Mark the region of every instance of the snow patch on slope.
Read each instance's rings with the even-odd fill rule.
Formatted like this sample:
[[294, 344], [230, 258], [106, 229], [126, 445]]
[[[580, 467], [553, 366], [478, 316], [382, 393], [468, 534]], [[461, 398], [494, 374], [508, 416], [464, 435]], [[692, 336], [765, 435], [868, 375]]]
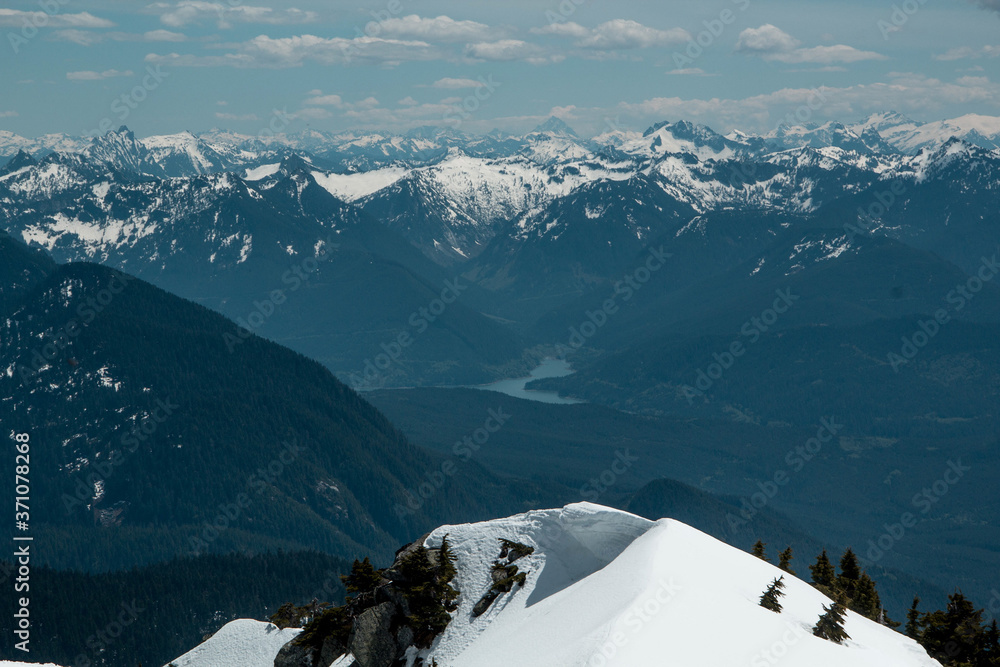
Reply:
[[299, 634], [302, 630], [289, 628], [280, 631], [274, 624], [248, 619], [239, 619], [226, 624], [209, 639], [195, 648], [169, 663], [178, 667], [273, 667], [274, 660], [281, 648]]
[[397, 167], [392, 167], [370, 171], [347, 174], [325, 174], [319, 171], [312, 172], [312, 176], [320, 186], [335, 196], [349, 202], [362, 198], [390, 186], [405, 176], [409, 170]]

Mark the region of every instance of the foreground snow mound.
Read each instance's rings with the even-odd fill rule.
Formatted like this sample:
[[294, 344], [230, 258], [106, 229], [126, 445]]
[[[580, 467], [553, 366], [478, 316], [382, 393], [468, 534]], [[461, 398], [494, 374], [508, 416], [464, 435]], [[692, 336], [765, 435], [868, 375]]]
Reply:
[[[653, 522], [613, 509], [583, 502], [559, 510], [537, 511], [495, 521], [439, 528], [428, 537], [427, 546], [438, 546], [446, 533], [458, 560], [458, 587], [462, 593], [459, 611], [427, 657], [450, 667], [532, 666], [551, 667], [677, 665], [687, 667], [763, 667], [779, 664], [785, 667], [937, 667], [918, 644], [898, 633], [849, 611], [845, 628], [852, 638], [841, 646], [813, 636], [811, 630], [829, 600], [808, 584], [752, 556], [672, 519]], [[536, 548], [533, 554], [517, 561], [520, 570], [529, 572], [525, 585], [499, 597], [483, 615], [475, 619], [470, 610], [491, 585], [490, 567], [499, 554], [500, 537]], [[781, 615], [757, 606], [760, 595], [773, 579], [784, 575], [787, 586]]]
[[178, 667], [273, 667], [274, 660], [281, 648], [299, 634], [300, 630], [289, 628], [280, 630], [272, 624], [248, 619], [239, 619], [226, 624], [209, 639], [169, 664]]
[[0, 667], [61, 667], [52, 663], [32, 663], [12, 661], [0, 660]]

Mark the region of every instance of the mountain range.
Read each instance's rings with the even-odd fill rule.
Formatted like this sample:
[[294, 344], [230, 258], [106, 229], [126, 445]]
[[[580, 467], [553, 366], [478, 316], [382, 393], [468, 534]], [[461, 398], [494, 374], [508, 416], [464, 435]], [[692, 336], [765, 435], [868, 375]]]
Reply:
[[[956, 585], [984, 604], [995, 572], [999, 499], [986, 480], [995, 478], [1000, 367], [1000, 121], [979, 115], [923, 124], [889, 112], [854, 123], [780, 127], [767, 134], [723, 133], [686, 121], [661, 122], [640, 133], [615, 130], [586, 140], [557, 118], [520, 137], [497, 132], [475, 137], [432, 127], [408, 132], [243, 136], [220, 130], [138, 139], [127, 127], [87, 140], [51, 135], [32, 140], [0, 134], [0, 416], [48, 445], [37, 450], [38, 533], [53, 545], [43, 564], [79, 574], [72, 587], [81, 598], [101, 589], [98, 576], [140, 566], [159, 577], [173, 558], [194, 559], [171, 570], [171, 580], [209, 557], [283, 553], [315, 570], [312, 549], [343, 560], [367, 554], [389, 563], [395, 547], [445, 523], [471, 522], [579, 500], [597, 500], [656, 520], [668, 514], [745, 549], [767, 529], [798, 549], [855, 547], [884, 578], [885, 606], [899, 619], [915, 591], [939, 604]], [[529, 384], [585, 403], [544, 406], [468, 387], [526, 374], [550, 356], [570, 362], [574, 373]], [[227, 601], [219, 621], [255, 603], [273, 613], [273, 595]], [[194, 645], [203, 616], [154, 652]], [[646, 535], [687, 529], [617, 517]], [[505, 624], [532, 633], [531, 610]], [[911, 513], [916, 526], [896, 540], [895, 525]], [[487, 433], [485, 420], [509, 414], [509, 425]], [[541, 624], [576, 647], [587, 639]], [[139, 645], [121, 645], [128, 660], [146, 655]]]

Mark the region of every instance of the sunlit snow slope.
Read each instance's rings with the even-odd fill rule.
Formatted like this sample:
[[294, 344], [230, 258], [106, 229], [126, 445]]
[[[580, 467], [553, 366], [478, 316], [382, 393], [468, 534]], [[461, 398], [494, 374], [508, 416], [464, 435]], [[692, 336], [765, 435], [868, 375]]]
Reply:
[[170, 665], [177, 667], [272, 667], [275, 659], [282, 646], [296, 637], [301, 630], [291, 628], [280, 630], [272, 624], [248, 619], [241, 619], [230, 622], [217, 631], [211, 638], [177, 659], [171, 661]]
[[[674, 665], [680, 667], [717, 667], [779, 665], [790, 667], [911, 667], [939, 665], [906, 636], [849, 612], [845, 628], [852, 638], [841, 646], [813, 636], [811, 630], [828, 599], [806, 583], [764, 562], [674, 520], [651, 521], [597, 505], [582, 503], [556, 510], [536, 511], [490, 522], [437, 528], [427, 540], [427, 546], [438, 546], [446, 533], [458, 559], [461, 607], [427, 658], [450, 667], [531, 666], [550, 667]], [[480, 618], [472, 618], [471, 609], [490, 585], [490, 566], [499, 554], [500, 537], [535, 547], [535, 554], [517, 561], [521, 571], [530, 571], [525, 586], [502, 596]], [[784, 574], [787, 585], [783, 613], [776, 614], [758, 606], [758, 599], [771, 580]]]

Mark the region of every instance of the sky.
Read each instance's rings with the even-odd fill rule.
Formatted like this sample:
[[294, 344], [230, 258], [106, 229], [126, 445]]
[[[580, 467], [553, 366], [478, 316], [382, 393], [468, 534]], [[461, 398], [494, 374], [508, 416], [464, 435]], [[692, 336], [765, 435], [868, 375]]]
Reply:
[[973, 114], [1000, 115], [1000, 0], [703, 0], [507, 0], [500, 2], [441, 0], [302, 1], [215, 0], [5, 0], [0, 14], [0, 129], [29, 137], [50, 133], [89, 135], [126, 125], [140, 136], [222, 128], [251, 135], [272, 131], [404, 130], [432, 124], [470, 133], [527, 131], [551, 115], [557, 116], [586, 136], [617, 129], [642, 130], [655, 122], [685, 119], [725, 130], [767, 131], [791, 117], [815, 123], [858, 120], [874, 112], [893, 109], [922, 122]]

